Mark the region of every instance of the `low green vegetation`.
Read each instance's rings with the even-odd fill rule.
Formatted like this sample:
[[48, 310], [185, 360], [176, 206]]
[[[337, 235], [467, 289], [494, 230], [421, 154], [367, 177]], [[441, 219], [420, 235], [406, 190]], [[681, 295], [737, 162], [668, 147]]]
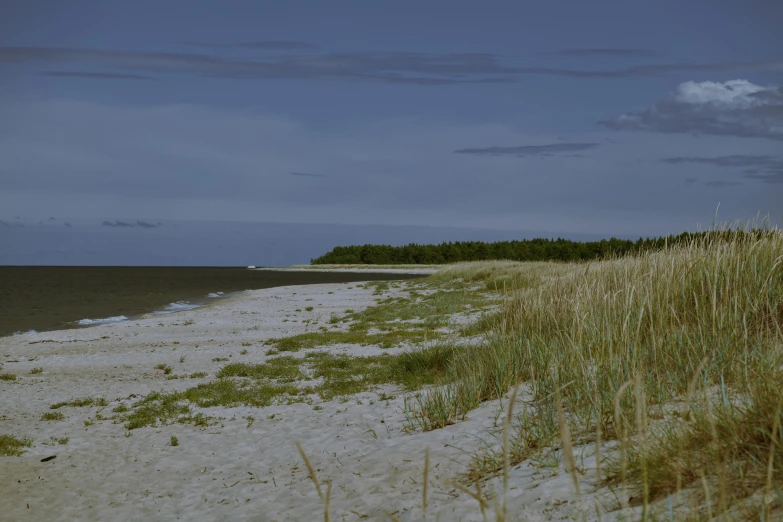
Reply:
[[36, 368], [31, 369], [30, 374], [39, 374], [43, 372], [43, 368], [39, 367], [34, 367]]
[[228, 377], [246, 377], [256, 379], [273, 379], [285, 382], [290, 382], [302, 379], [305, 377], [299, 369], [300, 361], [289, 356], [282, 356], [270, 359], [264, 364], [254, 364], [236, 363], [230, 364], [222, 368], [215, 376], [219, 378]]
[[443, 335], [428, 328], [414, 328], [412, 329], [400, 329], [377, 333], [370, 333], [366, 330], [338, 331], [316, 331], [283, 338], [267, 340], [267, 344], [274, 345], [279, 352], [294, 352], [304, 349], [309, 349], [339, 344], [376, 345], [382, 348], [390, 348], [404, 343], [415, 344], [438, 339]]
[[[431, 347], [404, 352], [398, 355], [384, 355], [369, 357], [354, 357], [317, 352], [308, 353], [302, 360], [287, 356], [275, 357], [262, 364], [233, 363], [218, 371], [218, 379], [183, 391], [173, 392], [155, 392], [138, 401], [130, 410], [116, 408], [116, 412], [125, 414], [120, 417], [128, 430], [174, 422], [207, 425], [213, 420], [202, 414], [194, 414], [192, 406], [205, 408], [218, 406], [231, 407], [240, 405], [262, 407], [278, 403], [307, 402], [310, 395], [315, 394], [326, 400], [339, 396], [361, 392], [382, 384], [391, 383], [414, 389], [433, 382], [445, 373], [448, 366], [459, 350], [448, 345], [436, 345]], [[310, 386], [309, 381], [316, 381]]]
[[167, 375], [171, 374], [172, 370], [173, 369], [169, 366], [165, 364], [161, 363], [156, 366], [155, 369], [161, 370], [163, 371], [165, 375]]
[[69, 437], [64, 437], [58, 438], [54, 437], [50, 437], [50, 441], [48, 442], [42, 442], [42, 444], [50, 446], [61, 445], [67, 445], [70, 439]]
[[0, 434], [0, 456], [18, 456], [24, 453], [24, 448], [31, 447], [32, 445], [32, 440], [28, 438], [18, 438], [12, 435], [4, 434]]
[[9, 373], [3, 373], [1, 374], [0, 375], [0, 381], [14, 381], [18, 378], [15, 374]]
[[276, 384], [264, 381], [243, 380], [223, 378], [196, 386], [180, 392], [163, 393], [159, 392], [152, 393], [134, 405], [132, 411], [124, 417], [126, 429], [130, 430], [146, 426], [155, 426], [158, 422], [165, 423], [174, 421], [199, 425], [207, 425], [210, 419], [201, 414], [192, 415], [191, 404], [204, 408], [219, 406], [229, 407], [243, 405], [261, 407], [272, 405], [276, 398], [285, 395], [295, 396], [301, 393], [296, 386], [289, 384]]
[[56, 421], [63, 420], [65, 417], [63, 413], [61, 412], [47, 412], [42, 415], [41, 420], [48, 421]]
[[[444, 339], [447, 333], [442, 330], [449, 324], [449, 319], [453, 314], [465, 312], [478, 312], [487, 308], [493, 303], [492, 293], [487, 289], [468, 288], [465, 284], [446, 278], [430, 281], [409, 283], [407, 295], [382, 298], [374, 305], [359, 312], [348, 310], [343, 318], [333, 313], [328, 322], [332, 325], [349, 324], [347, 329], [323, 329], [283, 338], [270, 339], [265, 342], [280, 352], [290, 352], [340, 344], [375, 345], [385, 349], [403, 345], [411, 346]], [[390, 290], [388, 282], [367, 283], [364, 288], [374, 288], [374, 294], [381, 296]]]
[[85, 407], [90, 406], [105, 407], [109, 405], [108, 399], [101, 397], [82, 397], [84, 398], [73, 399], [66, 401], [56, 403], [51, 405], [49, 409], [58, 409], [64, 407]]
[[[347, 310], [343, 317], [333, 315], [329, 322], [342, 327], [337, 330], [324, 328], [290, 337], [266, 340], [267, 356], [320, 348], [337, 344], [375, 345], [385, 349], [405, 345], [411, 349], [398, 354], [358, 357], [311, 351], [302, 358], [285, 355], [270, 358], [263, 364], [234, 363], [226, 365], [216, 373], [217, 379], [180, 392], [152, 393], [137, 403], [120, 418], [128, 430], [170, 422], [192, 422], [203, 425], [212, 421], [209, 417], [194, 413], [193, 407], [232, 406], [244, 405], [261, 407], [279, 403], [310, 402], [316, 396], [324, 400], [368, 390], [383, 384], [395, 384], [408, 389], [415, 389], [434, 382], [445, 374], [448, 366], [461, 350], [452, 345], [441, 342], [447, 335], [444, 329], [452, 313], [479, 312], [492, 304], [492, 291], [487, 288], [468, 288], [465, 283], [449, 278], [439, 280], [410, 282], [402, 289], [394, 288], [387, 282], [373, 282], [362, 286], [380, 297], [376, 304], [362, 311]], [[384, 297], [388, 292], [400, 289], [400, 296]], [[229, 358], [214, 358], [215, 363]], [[434, 345], [422, 348], [425, 343]]]

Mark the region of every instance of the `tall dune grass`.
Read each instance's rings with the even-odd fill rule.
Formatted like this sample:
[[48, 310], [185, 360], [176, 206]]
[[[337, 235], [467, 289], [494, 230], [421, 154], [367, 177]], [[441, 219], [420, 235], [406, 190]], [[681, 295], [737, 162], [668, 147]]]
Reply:
[[754, 514], [783, 501], [783, 432], [783, 232], [730, 226], [662, 250], [588, 264], [474, 263], [456, 266], [439, 275], [504, 285], [510, 296], [487, 333], [487, 342], [479, 349], [460, 352], [448, 369], [442, 385], [417, 398], [408, 419], [422, 429], [434, 429], [457, 421], [484, 401], [499, 399], [518, 383], [528, 383], [534, 402], [517, 434], [517, 446], [542, 447], [558, 443], [558, 399], [562, 402], [575, 444], [590, 442], [600, 428], [601, 437], [620, 440], [619, 452], [608, 465], [605, 480], [633, 487], [644, 507], [667, 494], [687, 489], [698, 491], [696, 505], [707, 514], [729, 513], [755, 498]]

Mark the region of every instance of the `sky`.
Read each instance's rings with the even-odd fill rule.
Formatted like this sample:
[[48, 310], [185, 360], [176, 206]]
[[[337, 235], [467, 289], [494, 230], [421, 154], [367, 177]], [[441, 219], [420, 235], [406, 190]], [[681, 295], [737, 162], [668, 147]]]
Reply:
[[[344, 242], [400, 243], [465, 239], [641, 237], [708, 228], [713, 222], [767, 218], [778, 225], [783, 217], [783, 69], [782, 2], [760, 0], [720, 1], [382, 2], [35, 1], [0, 1], [0, 264], [157, 264], [225, 264], [306, 262], [331, 247], [318, 237]], [[223, 241], [232, 234], [248, 237], [249, 246]], [[218, 255], [202, 245], [221, 245]]]

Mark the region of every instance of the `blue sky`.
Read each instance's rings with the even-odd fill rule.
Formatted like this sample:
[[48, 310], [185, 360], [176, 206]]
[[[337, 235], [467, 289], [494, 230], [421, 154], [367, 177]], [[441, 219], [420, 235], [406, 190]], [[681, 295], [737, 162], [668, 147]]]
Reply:
[[[473, 228], [476, 239], [506, 235], [633, 236], [673, 233], [710, 224], [720, 203], [719, 219], [748, 219], [760, 214], [779, 224], [783, 211], [783, 40], [776, 22], [783, 19], [781, 2], [640, 2], [595, 2], [3, 2], [0, 6], [0, 221], [0, 249], [28, 247], [30, 260], [55, 263], [59, 254], [45, 247], [51, 236], [35, 230], [41, 219], [100, 224], [105, 220], [177, 221], [182, 226], [206, 222], [261, 222], [379, 226], [378, 241], [390, 241], [389, 226]], [[104, 237], [85, 226], [84, 237]]]

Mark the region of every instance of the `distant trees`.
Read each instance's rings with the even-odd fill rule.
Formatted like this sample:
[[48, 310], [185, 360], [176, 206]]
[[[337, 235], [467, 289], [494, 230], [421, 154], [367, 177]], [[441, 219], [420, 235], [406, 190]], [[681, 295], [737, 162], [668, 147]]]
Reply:
[[601, 259], [606, 257], [623, 255], [645, 249], [660, 249], [666, 246], [705, 236], [720, 238], [724, 232], [714, 232], [686, 233], [655, 238], [640, 238], [636, 241], [613, 238], [589, 242], [578, 242], [560, 238], [554, 239], [541, 238], [528, 240], [502, 241], [489, 243], [477, 241], [453, 242], [425, 245], [411, 243], [403, 246], [379, 245], [337, 246], [331, 251], [317, 258], [311, 260], [311, 264], [440, 264], [464, 261], [499, 260], [530, 261], [573, 261]]

